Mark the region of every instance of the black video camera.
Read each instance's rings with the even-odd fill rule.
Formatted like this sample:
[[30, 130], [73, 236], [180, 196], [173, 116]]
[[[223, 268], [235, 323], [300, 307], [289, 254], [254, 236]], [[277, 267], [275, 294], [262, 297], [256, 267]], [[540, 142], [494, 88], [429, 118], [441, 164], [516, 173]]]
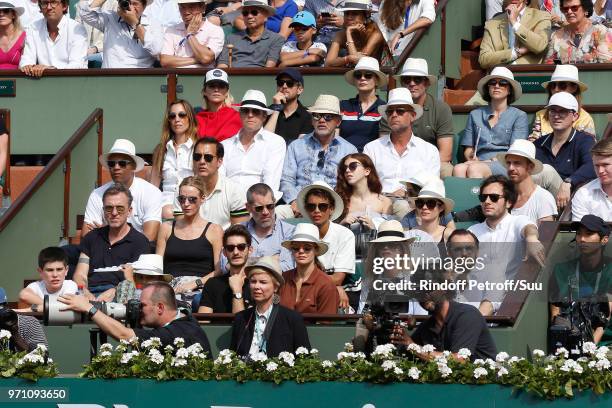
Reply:
[[131, 4], [129, 0], [119, 0], [118, 3], [120, 8], [126, 11], [128, 11], [130, 10], [130, 6]]
[[18, 317], [16, 312], [12, 309], [0, 306], [0, 329], [11, 331], [18, 325]]
[[412, 329], [415, 325], [414, 319], [411, 315], [406, 324], [404, 320], [400, 318], [400, 314], [407, 314], [409, 310], [409, 305], [411, 300], [411, 296], [392, 294], [386, 294], [381, 301], [373, 304], [364, 310], [364, 314], [369, 314], [372, 316], [374, 329], [369, 334], [368, 343], [372, 343], [372, 351], [378, 345], [386, 344], [391, 342], [391, 335], [396, 325], [405, 325], [408, 329]]

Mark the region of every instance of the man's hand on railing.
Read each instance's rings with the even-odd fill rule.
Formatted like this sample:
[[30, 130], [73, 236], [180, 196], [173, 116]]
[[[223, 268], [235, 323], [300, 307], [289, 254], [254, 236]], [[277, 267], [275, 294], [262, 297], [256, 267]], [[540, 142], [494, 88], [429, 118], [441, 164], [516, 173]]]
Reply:
[[39, 64], [35, 65], [27, 65], [21, 68], [21, 71], [26, 75], [38, 78], [41, 77], [46, 69], [56, 69], [54, 68], [56, 67]]

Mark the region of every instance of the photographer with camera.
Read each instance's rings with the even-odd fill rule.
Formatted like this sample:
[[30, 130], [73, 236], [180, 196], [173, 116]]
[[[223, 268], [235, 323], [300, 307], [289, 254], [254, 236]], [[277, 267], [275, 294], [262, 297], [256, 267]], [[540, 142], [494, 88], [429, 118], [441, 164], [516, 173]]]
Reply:
[[562, 346], [569, 350], [576, 348], [583, 342], [592, 342], [597, 343], [602, 340], [605, 328], [609, 323], [612, 306], [610, 299], [610, 291], [612, 287], [612, 260], [604, 254], [610, 233], [610, 228], [601, 218], [594, 215], [586, 215], [578, 222], [573, 223], [572, 227], [576, 230], [575, 241], [579, 253], [579, 257], [568, 262], [562, 263], [555, 266], [550, 285], [550, 311], [551, 317], [550, 338], [551, 348], [556, 348]]
[[11, 333], [11, 337], [9, 346], [12, 351], [32, 351], [40, 344], [47, 346], [47, 340], [41, 324], [37, 319], [31, 316], [23, 315], [19, 315], [13, 310], [8, 307], [8, 301], [4, 288], [0, 287], [0, 330], [6, 330]]
[[161, 341], [163, 347], [173, 344], [175, 338], [180, 337], [185, 340], [185, 347], [199, 342], [208, 358], [212, 358], [209, 342], [206, 335], [197, 322], [191, 315], [183, 313], [177, 306], [174, 290], [167, 282], [156, 281], [149, 283], [143, 288], [140, 298], [140, 325], [153, 329], [149, 330], [141, 328], [130, 328], [125, 326], [119, 321], [103, 313], [84, 296], [67, 294], [59, 297], [58, 300], [67, 306], [61, 310], [70, 310], [82, 313], [87, 313], [90, 319], [103, 331], [117, 340], [130, 339], [136, 336], [141, 341], [157, 336]]
[[163, 31], [160, 23], [144, 15], [145, 9], [153, 0], [119, 0], [117, 11], [104, 11], [100, 9], [106, 0], [94, 0], [89, 4], [82, 2], [78, 4], [79, 14], [83, 22], [104, 33], [103, 54], [102, 68], [145, 68], [152, 67], [161, 51], [163, 40]]

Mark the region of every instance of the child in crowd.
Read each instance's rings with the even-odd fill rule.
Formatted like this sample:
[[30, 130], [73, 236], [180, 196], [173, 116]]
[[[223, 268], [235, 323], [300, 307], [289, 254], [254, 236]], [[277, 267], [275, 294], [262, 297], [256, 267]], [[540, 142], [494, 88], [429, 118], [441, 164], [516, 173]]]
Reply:
[[56, 298], [60, 295], [67, 294], [76, 294], [78, 289], [77, 284], [71, 280], [66, 280], [66, 276], [68, 271], [68, 259], [66, 254], [60, 247], [48, 247], [40, 251], [38, 258], [38, 266], [37, 270], [40, 275], [40, 280], [30, 284], [20, 292], [19, 297], [20, 302], [26, 303], [28, 306], [32, 306], [32, 310], [41, 309], [45, 295], [49, 295], [50, 298]]
[[294, 17], [290, 26], [293, 30], [297, 41], [288, 41], [282, 46], [280, 57], [280, 67], [301, 66], [323, 66], [327, 52], [327, 48], [323, 43], [317, 42], [313, 42], [313, 38], [317, 32], [316, 27], [316, 22], [314, 17], [309, 11], [300, 11]]

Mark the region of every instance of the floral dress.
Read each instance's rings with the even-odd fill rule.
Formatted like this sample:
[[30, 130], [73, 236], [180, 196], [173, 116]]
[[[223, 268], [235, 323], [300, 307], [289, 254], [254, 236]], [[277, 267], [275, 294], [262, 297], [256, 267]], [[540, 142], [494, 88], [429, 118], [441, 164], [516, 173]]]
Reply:
[[582, 34], [573, 34], [566, 28], [558, 30], [552, 34], [547, 55], [545, 59], [545, 63], [552, 64], [559, 60], [561, 64], [588, 63], [601, 63], [612, 62], [612, 30], [601, 24], [593, 24]]

